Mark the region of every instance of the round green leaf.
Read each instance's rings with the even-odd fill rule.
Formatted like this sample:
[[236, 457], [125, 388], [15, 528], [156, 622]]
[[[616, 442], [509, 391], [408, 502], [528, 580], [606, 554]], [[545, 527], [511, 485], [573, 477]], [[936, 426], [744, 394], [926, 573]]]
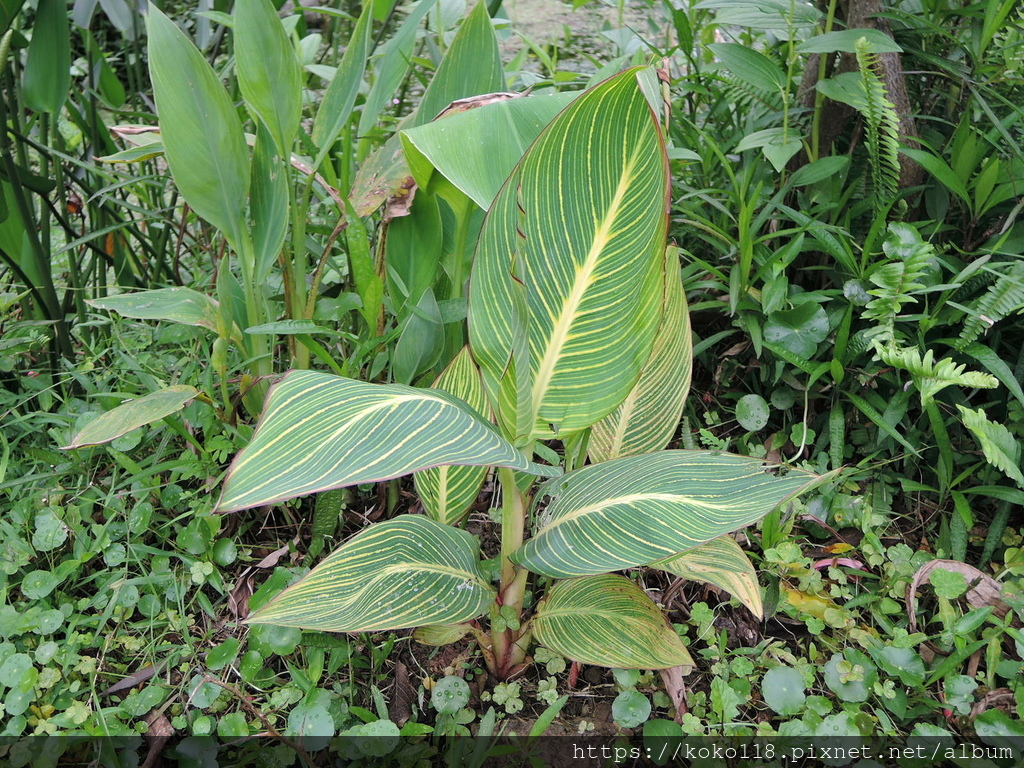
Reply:
[[781, 715], [795, 715], [802, 709], [806, 698], [804, 691], [805, 687], [802, 676], [793, 668], [782, 666], [778, 666], [769, 670], [765, 675], [762, 681], [762, 696], [765, 702], [772, 710]]
[[826, 684], [843, 702], [862, 702], [867, 700], [872, 686], [877, 679], [877, 670], [866, 655], [848, 648], [845, 654], [834, 654], [825, 666], [823, 671]]
[[43, 598], [50, 594], [56, 587], [59, 584], [60, 580], [56, 575], [49, 571], [41, 570], [37, 570], [26, 574], [22, 581], [21, 588], [22, 593], [27, 599], [35, 600]]
[[431, 695], [431, 704], [440, 714], [455, 714], [467, 705], [471, 694], [469, 686], [463, 678], [449, 675], [444, 677], [434, 685]]
[[218, 539], [213, 547], [212, 554], [212, 558], [215, 563], [221, 566], [227, 566], [233, 563], [237, 558], [237, 548], [233, 541], [229, 539]]
[[232, 739], [245, 737], [249, 735], [249, 728], [244, 714], [240, 712], [234, 712], [223, 716], [219, 721], [217, 725], [217, 735], [224, 739]]
[[628, 690], [620, 693], [612, 703], [612, 713], [614, 721], [623, 728], [635, 728], [648, 720], [652, 710], [652, 705], [647, 696], [635, 690]]
[[749, 394], [742, 397], [737, 403], [735, 412], [737, 420], [744, 429], [751, 432], [761, 430], [767, 425], [770, 412], [767, 402], [760, 396], [756, 394]]
[[810, 358], [817, 348], [817, 344], [825, 339], [829, 330], [828, 318], [822, 306], [812, 302], [806, 302], [790, 310], [784, 310], [771, 313], [764, 327], [764, 337], [766, 341], [776, 344], [790, 352], [804, 358]]

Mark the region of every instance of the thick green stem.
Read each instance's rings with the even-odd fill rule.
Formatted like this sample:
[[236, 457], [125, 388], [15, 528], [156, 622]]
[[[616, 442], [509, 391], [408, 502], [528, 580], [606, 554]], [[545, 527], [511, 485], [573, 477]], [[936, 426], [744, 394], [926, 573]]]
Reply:
[[[508, 468], [498, 468], [498, 477], [502, 492], [501, 567], [499, 593], [499, 605], [503, 608], [511, 608], [517, 621], [521, 618], [528, 572], [515, 566], [510, 559], [511, 554], [522, 545], [525, 533], [526, 499], [516, 484], [514, 472]], [[522, 630], [492, 627], [491, 634], [491, 650], [494, 666], [492, 670], [497, 677], [504, 679], [525, 659], [526, 647]]]

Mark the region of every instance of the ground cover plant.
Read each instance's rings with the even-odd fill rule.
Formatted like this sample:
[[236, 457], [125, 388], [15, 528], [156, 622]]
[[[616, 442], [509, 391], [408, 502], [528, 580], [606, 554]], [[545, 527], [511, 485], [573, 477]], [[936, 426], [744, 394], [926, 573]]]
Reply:
[[[512, 732], [653, 750], [687, 738], [823, 740], [929, 747], [930, 763], [906, 752], [873, 765], [1015, 765], [1024, 731], [1022, 551], [1024, 368], [1020, 340], [1022, 15], [1014, 3], [628, 3], [584, 3], [559, 34], [540, 40], [518, 3], [380, 2], [301, 10], [256, 0], [194, 8], [0, 1], [0, 273], [3, 283], [0, 461], [0, 757], [14, 765], [293, 764], [489, 764]], [[979, 763], [953, 747], [992, 747]]]

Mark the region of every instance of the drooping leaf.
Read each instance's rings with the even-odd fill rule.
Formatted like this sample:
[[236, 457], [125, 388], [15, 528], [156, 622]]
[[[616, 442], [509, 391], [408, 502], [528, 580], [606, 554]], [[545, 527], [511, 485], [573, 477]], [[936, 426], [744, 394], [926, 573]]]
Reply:
[[291, 148], [299, 126], [302, 108], [302, 76], [295, 49], [285, 31], [274, 5], [268, 0], [235, 0], [234, 13], [235, 57], [239, 86], [247, 106], [267, 128], [282, 157], [290, 157]]
[[731, 536], [722, 536], [676, 556], [650, 563], [650, 567], [666, 571], [683, 578], [709, 584], [724, 590], [738, 599], [758, 618], [763, 618], [763, 605], [762, 592], [753, 566], [748, 556]]
[[66, 0], [39, 0], [32, 36], [28, 49], [22, 83], [22, 92], [26, 106], [30, 109], [55, 115], [61, 111], [70, 89], [71, 80], [70, 76], [71, 58], [69, 14]]
[[373, 632], [439, 624], [455, 624], [478, 617], [496, 597], [493, 589], [478, 567], [478, 541], [471, 534], [418, 515], [405, 515], [370, 526], [346, 542], [307, 575], [281, 593], [249, 618], [249, 622], [337, 632]]
[[[415, 473], [414, 480], [417, 492], [428, 514], [434, 519], [446, 524], [455, 525], [462, 519], [478, 496], [487, 473], [487, 467], [455, 466], [442, 466]], [[433, 386], [457, 396], [483, 416], [488, 408], [479, 373], [467, 348], [462, 349], [438, 378]]]
[[507, 383], [517, 337], [524, 335], [529, 353], [515, 363], [531, 392], [526, 435], [514, 435], [515, 439], [529, 439], [586, 429], [615, 409], [631, 391], [651, 351], [661, 309], [668, 181], [665, 148], [658, 124], [637, 81], [647, 70], [630, 69], [585, 92], [548, 125], [522, 159], [492, 205], [481, 231], [471, 281], [469, 322], [471, 349], [483, 372], [486, 392], [501, 425], [523, 418], [509, 392], [521, 392], [521, 382]]
[[544, 576], [560, 578], [603, 573], [648, 564], [686, 551], [757, 521], [782, 503], [828, 478], [792, 468], [772, 473], [760, 459], [702, 451], [672, 450], [654, 454], [626, 457], [578, 469], [546, 485], [546, 493], [552, 498], [538, 520], [537, 533], [511, 556], [514, 562]]
[[605, 461], [622, 456], [658, 451], [668, 446], [678, 426], [689, 388], [692, 368], [692, 339], [688, 310], [680, 276], [678, 248], [670, 248], [666, 250], [665, 270], [664, 309], [650, 357], [641, 372], [639, 380], [627, 397], [616, 410], [592, 427], [588, 451], [594, 461]]
[[725, 67], [744, 83], [758, 90], [773, 94], [780, 93], [787, 85], [786, 75], [778, 64], [763, 54], [739, 43], [714, 43], [707, 47], [721, 60]]
[[506, 466], [540, 475], [557, 474], [557, 470], [530, 462], [466, 405], [446, 392], [395, 385], [371, 384], [312, 371], [294, 370], [272, 388], [252, 442], [237, 455], [229, 471], [218, 510], [225, 513], [340, 487], [389, 479], [444, 464]]
[[872, 28], [857, 28], [829, 32], [809, 38], [796, 46], [796, 50], [801, 53], [810, 54], [832, 53], [840, 51], [850, 53], [856, 52], [856, 44], [859, 39], [863, 38], [866, 42], [868, 50], [873, 53], [893, 52], [898, 53], [904, 51], [891, 37], [880, 30]]
[[132, 400], [102, 414], [90, 422], [72, 438], [71, 442], [62, 449], [71, 449], [108, 442], [137, 428], [159, 420], [180, 410], [198, 395], [199, 391], [193, 387], [185, 385], [173, 385]]
[[976, 437], [981, 447], [986, 460], [1024, 488], [1024, 474], [1021, 470], [1021, 444], [1005, 425], [989, 420], [983, 409], [972, 410], [957, 404], [964, 423]]
[[578, 662], [607, 667], [633, 669], [662, 669], [679, 666], [692, 667], [693, 661], [679, 637], [650, 597], [630, 580], [620, 575], [607, 574], [557, 582], [548, 591], [539, 605], [533, 623], [534, 634], [540, 644]]
[[196, 213], [224, 232], [230, 241], [237, 244], [248, 236], [245, 209], [249, 188], [249, 162], [242, 125], [228, 94], [203, 56], [174, 23], [151, 3], [146, 19], [149, 48], [149, 67], [158, 112], [166, 160], [180, 192]]
[[165, 320], [186, 325], [203, 327], [216, 332], [219, 313], [219, 306], [215, 299], [186, 287], [172, 287], [129, 293], [120, 294], [86, 301], [91, 306], [116, 312], [122, 316], [137, 319]]

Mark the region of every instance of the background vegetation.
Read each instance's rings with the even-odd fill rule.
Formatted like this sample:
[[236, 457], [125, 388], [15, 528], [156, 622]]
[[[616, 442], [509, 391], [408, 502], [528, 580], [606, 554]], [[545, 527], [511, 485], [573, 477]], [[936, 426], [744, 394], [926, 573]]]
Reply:
[[[1019, 745], [1024, 733], [1024, 522], [1024, 331], [1018, 318], [1024, 307], [1023, 13], [1015, 2], [833, 0], [829, 3], [722, 0], [582, 6], [558, 34], [533, 40], [499, 8], [448, 1], [346, 3], [305, 13], [249, 2], [162, 6], [142, 15], [129, 3], [0, 0], [0, 378], [0, 641], [1, 748], [12, 765], [52, 765], [79, 749], [69, 735], [138, 737], [97, 754], [105, 766], [163, 752], [181, 765], [212, 765], [211, 743], [268, 733], [277, 746], [236, 759], [283, 766], [339, 757], [409, 765], [438, 753], [469, 762], [441, 737], [454, 734], [581, 733], [636, 743], [687, 734], [928, 739]], [[736, 536], [757, 571], [755, 595], [701, 574], [631, 569], [627, 575], [662, 607], [695, 663], [690, 675], [582, 666], [543, 645], [530, 650], [532, 665], [494, 677], [472, 636], [436, 649], [412, 642], [409, 631], [328, 634], [240, 622], [369, 524], [430, 506], [421, 478], [369, 483], [229, 515], [214, 514], [229, 461], [249, 443], [271, 379], [289, 368], [324, 370], [362, 381], [430, 386], [466, 343], [467, 283], [484, 211], [530, 140], [502, 160], [474, 157], [470, 144], [439, 140], [439, 113], [473, 96], [480, 114], [517, 113], [536, 135], [576, 94], [632, 66], [658, 67], [653, 97], [670, 158], [669, 238], [692, 325], [692, 385], [670, 447], [724, 450], [837, 477]], [[496, 556], [497, 480], [478, 474], [464, 510], [452, 514]], [[435, 154], [448, 145], [469, 159], [463, 185], [423, 179], [453, 160]], [[578, 467], [588, 449], [576, 443], [543, 460]], [[519, 616], [491, 616], [511, 631]]]

